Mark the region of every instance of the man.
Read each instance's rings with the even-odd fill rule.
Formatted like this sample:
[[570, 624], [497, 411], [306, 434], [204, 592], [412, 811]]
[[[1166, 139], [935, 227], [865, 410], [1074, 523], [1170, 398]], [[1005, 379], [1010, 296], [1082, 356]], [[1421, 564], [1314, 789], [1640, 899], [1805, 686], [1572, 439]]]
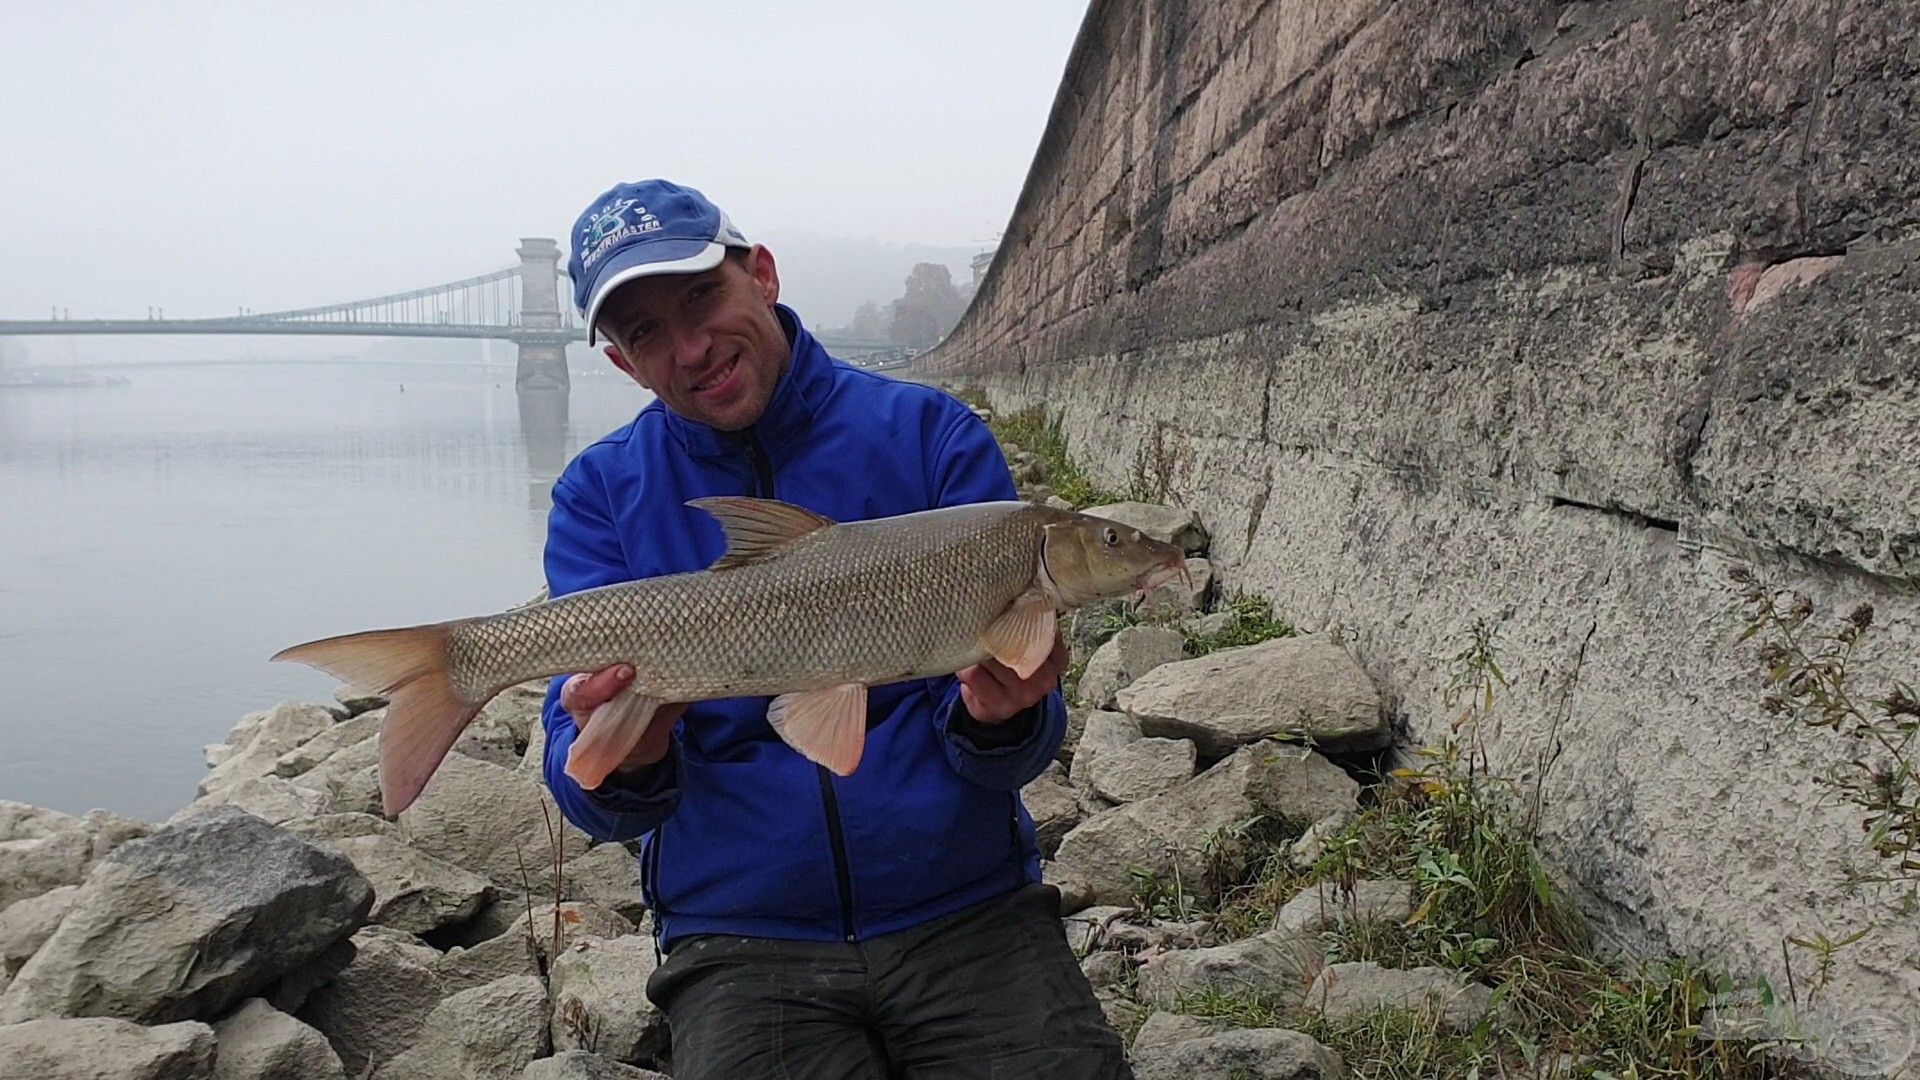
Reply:
[[[713, 700], [663, 711], [623, 765], [591, 791], [563, 772], [577, 731], [633, 677], [626, 665], [556, 680], [547, 700], [545, 776], [565, 815], [601, 840], [642, 838], [641, 883], [665, 958], [647, 990], [671, 1021], [677, 1079], [772, 1077], [1126, 1077], [1122, 1050], [1063, 939], [1056, 891], [1038, 881], [1038, 848], [1018, 791], [1055, 756], [1066, 724], [1057, 681], [1067, 657], [1058, 643], [1048, 663], [1026, 680], [993, 660], [950, 677], [871, 688], [864, 764], [839, 778], [790, 750], [766, 723], [766, 699]], [[545, 562], [551, 595], [708, 566], [723, 552], [721, 529], [686, 500], [722, 494], [781, 498], [842, 522], [1016, 496], [1003, 456], [981, 421], [952, 397], [835, 362], [779, 300], [776, 263], [698, 192], [660, 179], [609, 189], [575, 223], [570, 270], [590, 332], [618, 368], [657, 396], [630, 424], [584, 450], [556, 481]]]

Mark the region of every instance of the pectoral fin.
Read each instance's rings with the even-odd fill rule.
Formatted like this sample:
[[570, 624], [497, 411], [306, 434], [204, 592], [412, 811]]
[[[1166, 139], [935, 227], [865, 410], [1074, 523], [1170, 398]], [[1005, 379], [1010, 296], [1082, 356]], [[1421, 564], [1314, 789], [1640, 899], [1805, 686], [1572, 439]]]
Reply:
[[1057, 632], [1057, 615], [1052, 602], [1040, 590], [1029, 590], [1016, 599], [982, 634], [982, 644], [995, 659], [1013, 670], [1022, 679], [1028, 678], [1044, 664], [1052, 650]]
[[584, 788], [593, 789], [599, 787], [609, 773], [618, 768], [648, 729], [662, 701], [637, 690], [635, 682], [609, 701], [596, 708], [570, 748], [565, 772]]
[[721, 524], [728, 543], [727, 550], [709, 569], [725, 570], [771, 557], [799, 540], [835, 523], [829, 519], [804, 508], [780, 501], [745, 497], [718, 496], [690, 500], [687, 504], [704, 510]]
[[866, 687], [856, 682], [821, 689], [787, 694], [774, 699], [768, 710], [768, 720], [778, 735], [803, 756], [842, 777], [851, 774], [860, 762], [866, 734]]

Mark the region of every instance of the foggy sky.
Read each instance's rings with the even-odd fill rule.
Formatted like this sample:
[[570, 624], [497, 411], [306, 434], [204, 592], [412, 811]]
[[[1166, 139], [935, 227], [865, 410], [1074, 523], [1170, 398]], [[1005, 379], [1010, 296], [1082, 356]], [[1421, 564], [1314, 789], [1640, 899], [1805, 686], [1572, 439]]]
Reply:
[[308, 306], [422, 286], [510, 265], [519, 236], [562, 237], [586, 202], [616, 181], [662, 175], [702, 188], [755, 241], [804, 234], [979, 247], [1004, 227], [1035, 147], [1085, 4], [1079, 0], [643, 3], [12, 4], [0, 23], [0, 318], [43, 318], [55, 304], [80, 317], [143, 317], [151, 304], [177, 317]]

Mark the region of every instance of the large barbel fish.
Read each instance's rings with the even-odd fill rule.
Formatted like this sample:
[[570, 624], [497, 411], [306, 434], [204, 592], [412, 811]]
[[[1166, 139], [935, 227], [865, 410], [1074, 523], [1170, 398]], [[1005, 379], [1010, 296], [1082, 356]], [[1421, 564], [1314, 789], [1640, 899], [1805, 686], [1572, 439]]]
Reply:
[[1113, 521], [1021, 502], [980, 503], [840, 525], [788, 502], [716, 496], [690, 501], [720, 521], [729, 546], [709, 569], [608, 585], [491, 616], [327, 638], [288, 648], [272, 658], [300, 662], [391, 698], [379, 740], [381, 796], [389, 817], [410, 806], [472, 718], [496, 693], [527, 680], [630, 663], [636, 676], [614, 701], [595, 712], [572, 746], [565, 771], [585, 787], [594, 788], [633, 750], [660, 705], [742, 696], [773, 696], [767, 716], [775, 732], [799, 753], [843, 776], [855, 770], [864, 747], [868, 686], [951, 674], [992, 656], [1026, 679], [1045, 662], [1055, 644], [1056, 613], [1154, 586], [1186, 572], [1181, 550]]

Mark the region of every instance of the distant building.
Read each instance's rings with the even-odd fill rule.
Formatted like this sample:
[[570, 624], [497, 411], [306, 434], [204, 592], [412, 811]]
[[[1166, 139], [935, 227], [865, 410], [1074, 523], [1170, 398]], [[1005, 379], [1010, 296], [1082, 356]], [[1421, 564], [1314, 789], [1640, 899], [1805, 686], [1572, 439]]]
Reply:
[[971, 291], [977, 293], [990, 268], [997, 251], [997, 247], [974, 255], [970, 262], [971, 278], [969, 285]]

